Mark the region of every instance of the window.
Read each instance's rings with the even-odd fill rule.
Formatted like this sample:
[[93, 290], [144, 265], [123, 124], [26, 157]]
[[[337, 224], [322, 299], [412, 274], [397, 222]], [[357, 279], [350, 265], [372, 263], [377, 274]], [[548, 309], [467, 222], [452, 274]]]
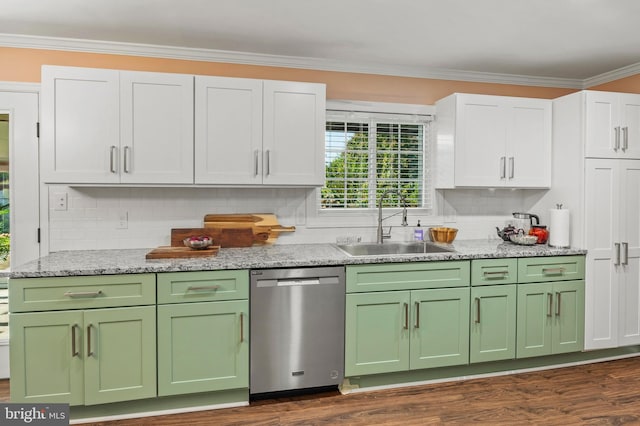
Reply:
[[327, 111], [325, 138], [325, 166], [326, 182], [321, 191], [321, 209], [350, 209], [375, 208], [380, 197], [384, 191], [390, 191], [384, 201], [383, 207], [401, 207], [403, 203], [399, 194], [404, 197], [407, 207], [430, 208], [429, 194], [428, 157], [427, 143], [431, 116]]

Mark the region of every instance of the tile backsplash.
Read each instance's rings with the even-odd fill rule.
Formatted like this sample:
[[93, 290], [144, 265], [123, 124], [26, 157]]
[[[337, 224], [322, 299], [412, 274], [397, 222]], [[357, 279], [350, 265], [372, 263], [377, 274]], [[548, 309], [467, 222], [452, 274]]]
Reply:
[[[371, 220], [359, 227], [344, 227], [337, 218], [334, 226], [307, 226], [307, 198], [313, 195], [313, 190], [304, 188], [161, 188], [71, 187], [60, 185], [46, 186], [49, 202], [48, 215], [48, 248], [50, 252], [65, 250], [148, 248], [170, 244], [170, 228], [202, 227], [204, 215], [211, 213], [275, 213], [283, 226], [296, 225], [296, 232], [281, 234], [277, 244], [298, 243], [335, 242], [337, 237], [350, 236], [361, 237], [363, 241], [375, 241], [375, 212], [371, 213]], [[457, 190], [437, 191], [437, 215], [421, 218], [422, 226], [443, 225], [459, 228], [458, 239], [496, 238], [495, 227], [504, 225], [514, 211], [527, 211], [527, 204], [532, 197], [524, 191], [496, 190]], [[385, 225], [393, 224], [392, 240], [403, 240], [408, 233], [390, 219]], [[66, 206], [60, 206], [57, 202], [62, 194], [66, 199]], [[410, 223], [414, 225], [415, 217], [410, 217]]]

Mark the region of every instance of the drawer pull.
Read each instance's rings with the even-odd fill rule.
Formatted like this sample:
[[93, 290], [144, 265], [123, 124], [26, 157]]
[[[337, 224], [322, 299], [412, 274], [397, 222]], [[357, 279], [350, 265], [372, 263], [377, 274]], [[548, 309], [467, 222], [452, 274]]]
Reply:
[[74, 324], [71, 328], [72, 336], [71, 335], [72, 343], [72, 357], [74, 357], [79, 356], [79, 352], [77, 349], [77, 337], [76, 332], [77, 328], [79, 328], [78, 324]]
[[509, 276], [508, 275], [509, 272], [507, 270], [503, 270], [501, 271], [485, 271], [484, 270], [483, 275], [488, 278], [492, 278], [496, 276], [503, 277]]
[[187, 289], [187, 291], [214, 291], [218, 290], [220, 286], [218, 285], [212, 285], [208, 286], [189, 286]]
[[566, 268], [562, 267], [558, 267], [554, 268], [544, 268], [542, 269], [542, 273], [546, 275], [551, 275], [564, 274], [566, 270]]
[[97, 297], [102, 295], [104, 293], [100, 290], [92, 292], [73, 292], [69, 291], [64, 293], [64, 296], [72, 298], [82, 298]]

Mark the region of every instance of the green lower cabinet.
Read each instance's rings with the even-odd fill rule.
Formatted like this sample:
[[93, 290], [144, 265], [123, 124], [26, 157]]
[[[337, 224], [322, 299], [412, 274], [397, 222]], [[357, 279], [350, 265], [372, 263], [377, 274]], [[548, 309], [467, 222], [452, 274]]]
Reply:
[[345, 376], [352, 376], [383, 373], [409, 370], [409, 305], [411, 300], [409, 291], [384, 292], [351, 294], [346, 294], [345, 315]]
[[249, 308], [247, 300], [171, 304], [158, 306], [158, 395], [162, 396], [240, 388], [247, 388], [249, 384]]
[[584, 343], [584, 280], [546, 283], [521, 284], [518, 288], [518, 322], [517, 357], [522, 358], [572, 352], [582, 351]]
[[481, 286], [471, 288], [470, 331], [470, 363], [511, 359], [515, 358], [516, 352], [516, 312], [517, 292], [515, 283], [507, 285]]
[[469, 287], [464, 288], [415, 290], [411, 292], [411, 303], [412, 309], [410, 351], [410, 369], [427, 368], [466, 364], [469, 362]]
[[464, 288], [419, 290], [350, 294], [346, 295], [345, 364], [345, 376], [351, 376], [384, 373], [464, 364], [468, 364], [468, 349], [469, 287]]
[[89, 405], [156, 397], [156, 349], [155, 306], [140, 307], [11, 314], [10, 354], [11, 370], [11, 402], [23, 402], [68, 403], [72, 405]]

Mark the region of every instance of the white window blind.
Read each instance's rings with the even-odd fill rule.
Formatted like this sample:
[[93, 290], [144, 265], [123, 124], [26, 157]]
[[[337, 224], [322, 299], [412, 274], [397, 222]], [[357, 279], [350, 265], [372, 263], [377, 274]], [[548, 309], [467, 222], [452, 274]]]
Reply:
[[[381, 194], [386, 190], [396, 191], [403, 195], [408, 207], [431, 208], [430, 189], [428, 139], [431, 120], [431, 116], [394, 114], [364, 113], [337, 111], [327, 111], [325, 138], [325, 166], [326, 182], [321, 191], [321, 208], [329, 209], [375, 208]], [[384, 207], [402, 207], [401, 199], [395, 192], [385, 197]]]

